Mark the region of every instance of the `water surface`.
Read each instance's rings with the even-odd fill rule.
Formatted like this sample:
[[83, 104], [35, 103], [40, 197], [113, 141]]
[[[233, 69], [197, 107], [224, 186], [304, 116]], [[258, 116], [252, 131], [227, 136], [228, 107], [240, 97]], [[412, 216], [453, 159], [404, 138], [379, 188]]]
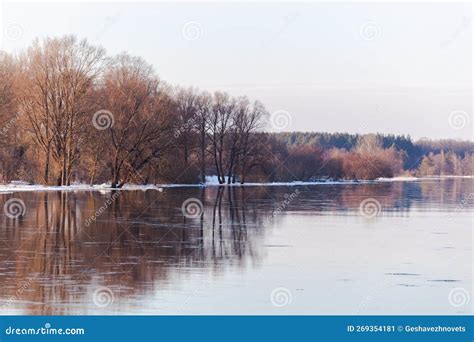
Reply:
[[[82, 314], [471, 314], [470, 298], [463, 297], [472, 290], [472, 224], [474, 179], [431, 179], [420, 181], [346, 185], [180, 188], [140, 191], [17, 192], [0, 194], [0, 205], [13, 198], [25, 202], [25, 214], [17, 219], [1, 214], [0, 219], [0, 314]], [[182, 205], [188, 199], [203, 204], [202, 210], [183, 212]]]

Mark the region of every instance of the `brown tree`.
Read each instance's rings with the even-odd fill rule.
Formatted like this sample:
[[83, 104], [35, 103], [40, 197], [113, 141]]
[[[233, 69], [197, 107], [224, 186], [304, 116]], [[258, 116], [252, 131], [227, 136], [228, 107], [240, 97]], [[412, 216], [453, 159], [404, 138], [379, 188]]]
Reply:
[[[172, 128], [174, 123], [175, 104], [166, 85], [160, 83], [151, 66], [139, 57], [133, 57], [126, 54], [121, 54], [115, 58], [104, 74], [101, 92], [101, 102], [102, 108], [112, 115], [108, 120], [105, 130], [98, 129], [97, 135], [107, 146], [105, 157], [108, 161], [113, 188], [122, 186], [130, 180], [140, 183], [144, 180], [140, 173], [146, 166], [162, 157], [165, 151], [173, 146]], [[100, 127], [101, 113], [96, 118], [96, 125]]]
[[79, 158], [80, 147], [84, 142], [84, 129], [86, 120], [89, 114], [87, 103], [95, 82], [100, 74], [105, 63], [105, 52], [103, 48], [90, 45], [86, 40], [78, 41], [74, 36], [67, 36], [60, 38], [47, 38], [41, 41], [36, 40], [23, 57], [22, 83], [21, 92], [19, 96], [20, 110], [29, 120], [29, 129], [35, 142], [44, 151], [44, 172], [43, 179], [44, 183], [50, 183], [51, 156], [56, 163], [57, 176], [56, 181], [58, 185], [68, 185], [71, 181], [73, 169]]

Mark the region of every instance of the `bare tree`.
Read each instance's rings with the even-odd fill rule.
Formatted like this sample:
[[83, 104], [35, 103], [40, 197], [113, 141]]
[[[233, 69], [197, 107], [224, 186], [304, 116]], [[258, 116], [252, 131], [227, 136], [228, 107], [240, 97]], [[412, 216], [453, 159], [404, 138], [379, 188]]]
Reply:
[[199, 94], [197, 89], [191, 87], [187, 88], [183, 88], [177, 87], [175, 98], [176, 102], [176, 111], [177, 127], [175, 136], [177, 137], [178, 141], [183, 148], [184, 163], [184, 167], [188, 168], [189, 156], [191, 152], [191, 148], [195, 145], [193, 139], [193, 131], [195, 131], [197, 123], [197, 107]]
[[[172, 88], [159, 80], [152, 67], [140, 58], [122, 54], [112, 59], [106, 57], [104, 49], [93, 46], [72, 36], [35, 40], [28, 49], [16, 57], [0, 52], [0, 179], [5, 182], [17, 179], [63, 185], [68, 185], [72, 181], [111, 182], [112, 187], [122, 187], [126, 182], [144, 183], [155, 181], [205, 182], [207, 174], [216, 174], [220, 184], [261, 180], [284, 181], [299, 179], [313, 180], [317, 177], [364, 179], [388, 177], [408, 171], [424, 174], [473, 174], [473, 142], [448, 140], [412, 142], [410, 137], [378, 134], [352, 135], [345, 133], [315, 133], [292, 132], [273, 134], [263, 132], [264, 119], [268, 115], [262, 103], [252, 102], [246, 97], [231, 97], [228, 93], [217, 92], [212, 95], [194, 88]], [[103, 116], [108, 116], [109, 124], [103, 125]]]
[[17, 103], [15, 91], [16, 65], [14, 58], [8, 54], [0, 52], [0, 152], [0, 165], [1, 175], [4, 181], [8, 181], [18, 174], [19, 163], [24, 154], [24, 150], [18, 142], [17, 131], [17, 122], [19, 118], [17, 110]]
[[200, 175], [201, 183], [205, 184], [206, 178], [206, 159], [208, 148], [208, 143], [207, 134], [209, 127], [209, 120], [211, 111], [212, 101], [212, 96], [206, 92], [202, 92], [199, 96], [197, 100], [196, 111], [196, 127], [198, 131], [199, 139], [199, 147], [200, 171]]
[[42, 41], [36, 40], [24, 56], [23, 86], [20, 98], [20, 109], [29, 119], [31, 132], [35, 141], [45, 153], [44, 178], [45, 184], [50, 182], [50, 160], [52, 156], [57, 164], [59, 172], [56, 182], [61, 185], [68, 185], [71, 181], [73, 167], [78, 160], [80, 147], [83, 142], [85, 121], [89, 114], [86, 105], [88, 97], [105, 63], [105, 52], [103, 48], [90, 45], [86, 40], [78, 41], [74, 36], [67, 36], [60, 38], [47, 38]]
[[[267, 154], [263, 149], [265, 137], [262, 135], [256, 133], [263, 128], [263, 120], [268, 115], [263, 104], [258, 101], [254, 102], [251, 107], [248, 99], [244, 97], [240, 101], [237, 121], [235, 120], [239, 137], [239, 146], [236, 163], [239, 164], [240, 172], [240, 181], [243, 185], [245, 178], [250, 169], [256, 166], [256, 162], [260, 159], [259, 156]], [[234, 168], [232, 177], [235, 184], [235, 177], [236, 173]], [[249, 163], [249, 161], [253, 156], [253, 163]]]
[[216, 92], [213, 97], [213, 101], [209, 121], [209, 126], [208, 135], [211, 145], [211, 153], [214, 159], [214, 163], [219, 183], [224, 185], [225, 181], [225, 170], [226, 146], [228, 135], [231, 129], [234, 112], [236, 105], [236, 100], [232, 98], [226, 93]]
[[171, 132], [174, 118], [175, 104], [168, 89], [160, 83], [154, 72], [152, 67], [139, 57], [133, 57], [126, 54], [121, 54], [115, 58], [104, 74], [104, 81], [102, 89], [102, 107], [113, 114], [113, 124], [104, 131], [99, 131], [97, 134], [105, 138], [105, 142], [110, 148], [110, 153], [106, 152], [105, 158], [107, 158], [109, 163], [113, 188], [122, 186], [127, 182], [135, 177], [141, 178], [139, 172], [147, 165], [161, 157], [163, 152], [172, 146], [172, 139]]

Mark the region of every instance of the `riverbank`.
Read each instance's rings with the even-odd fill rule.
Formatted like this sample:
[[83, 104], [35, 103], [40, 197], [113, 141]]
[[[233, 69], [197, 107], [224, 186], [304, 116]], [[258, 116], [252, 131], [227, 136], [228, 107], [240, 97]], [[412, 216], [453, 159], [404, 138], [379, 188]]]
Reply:
[[176, 188], [181, 187], [194, 188], [200, 188], [221, 186], [242, 187], [269, 186], [286, 186], [312, 186], [335, 185], [346, 185], [369, 184], [388, 182], [410, 182], [430, 179], [451, 178], [474, 178], [474, 176], [432, 176], [428, 177], [405, 177], [379, 178], [375, 180], [333, 180], [306, 182], [299, 181], [289, 182], [255, 183], [248, 183], [242, 184], [238, 183], [232, 184], [219, 184], [216, 182], [208, 182], [204, 184], [149, 184], [145, 185], [127, 184], [119, 189], [112, 189], [108, 183], [94, 185], [82, 184], [73, 184], [69, 186], [51, 186], [31, 184], [23, 182], [14, 182], [7, 184], [0, 184], [0, 193], [22, 192], [63, 191], [110, 191], [114, 190], [131, 191], [144, 191], [151, 190], [162, 191], [167, 188]]

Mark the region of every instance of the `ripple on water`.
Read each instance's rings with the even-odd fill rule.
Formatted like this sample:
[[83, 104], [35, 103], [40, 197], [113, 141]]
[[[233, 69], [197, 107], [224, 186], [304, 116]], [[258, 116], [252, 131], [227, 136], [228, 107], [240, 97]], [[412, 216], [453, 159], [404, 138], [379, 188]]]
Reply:
[[[274, 187], [233, 188], [175, 189], [164, 192], [123, 192], [118, 201], [109, 206], [103, 206], [107, 198], [99, 193], [78, 192], [65, 197], [53, 192], [43, 193], [26, 193], [19, 195], [27, 205], [26, 215], [20, 220], [4, 220], [0, 225], [0, 305], [16, 295], [6, 313], [31, 314], [170, 314], [189, 313], [212, 314], [268, 314], [265, 308], [253, 304], [267, 299], [268, 291], [278, 286], [288, 287], [304, 306], [288, 306], [289, 314], [343, 314], [353, 310], [354, 291], [373, 286], [372, 279], [367, 273], [385, 278], [384, 295], [378, 298], [377, 305], [367, 306], [367, 314], [384, 314], [397, 312], [437, 314], [460, 313], [468, 314], [467, 306], [455, 310], [448, 305], [433, 305], [433, 298], [447, 294], [450, 287], [471, 284], [472, 275], [467, 267], [459, 269], [450, 263], [434, 265], [434, 261], [457, 251], [461, 260], [470, 260], [472, 249], [472, 231], [470, 214], [474, 213], [474, 204], [461, 202], [474, 188], [474, 180], [440, 181], [322, 187], [299, 187], [300, 193], [277, 216], [273, 214], [296, 188]], [[359, 204], [366, 198], [373, 198], [380, 202], [384, 218], [360, 221]], [[114, 294], [115, 304], [103, 310], [94, 305], [92, 295], [99, 285], [108, 287]], [[184, 217], [180, 207], [187, 198], [202, 198], [202, 217], [194, 219]], [[331, 292], [335, 287], [345, 289], [338, 292], [338, 305], [334, 305], [334, 297], [316, 295]], [[100, 209], [100, 217], [86, 227], [84, 221]], [[355, 271], [352, 261], [364, 266], [364, 272]], [[358, 253], [367, 257], [358, 263]], [[397, 302], [401, 292], [406, 296]]]
[[397, 284], [398, 286], [405, 287], [419, 287], [419, 285], [409, 284]]

